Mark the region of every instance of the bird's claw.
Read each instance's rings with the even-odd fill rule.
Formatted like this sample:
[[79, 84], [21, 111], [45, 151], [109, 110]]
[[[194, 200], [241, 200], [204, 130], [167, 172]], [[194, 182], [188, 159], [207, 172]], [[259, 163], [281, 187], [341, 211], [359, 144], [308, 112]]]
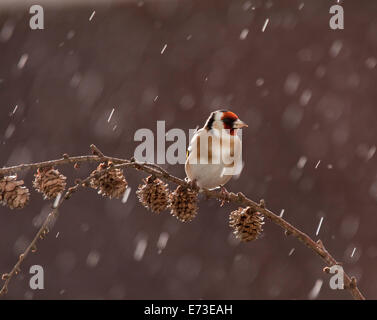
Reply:
[[219, 185], [222, 197], [221, 203], [220, 205], [221, 207], [224, 206], [225, 203], [229, 201], [228, 199], [229, 195], [229, 193], [225, 187], [223, 186], [225, 185]]
[[196, 179], [195, 179], [191, 181], [188, 180], [188, 183], [191, 189], [194, 190], [199, 190], [199, 187], [198, 187]]

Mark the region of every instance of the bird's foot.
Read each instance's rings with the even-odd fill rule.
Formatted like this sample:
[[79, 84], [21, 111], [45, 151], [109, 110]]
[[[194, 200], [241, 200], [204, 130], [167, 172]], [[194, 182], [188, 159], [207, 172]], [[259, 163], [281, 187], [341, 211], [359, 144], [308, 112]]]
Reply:
[[227, 202], [229, 202], [228, 197], [229, 199], [229, 193], [225, 187], [223, 186], [225, 185], [220, 185], [220, 187], [219, 185], [220, 189], [222, 197], [222, 198], [220, 206], [222, 207]]
[[192, 180], [192, 181], [187, 178], [185, 180], [189, 185], [192, 190], [199, 190], [199, 188], [197, 184], [197, 180], [196, 179]]

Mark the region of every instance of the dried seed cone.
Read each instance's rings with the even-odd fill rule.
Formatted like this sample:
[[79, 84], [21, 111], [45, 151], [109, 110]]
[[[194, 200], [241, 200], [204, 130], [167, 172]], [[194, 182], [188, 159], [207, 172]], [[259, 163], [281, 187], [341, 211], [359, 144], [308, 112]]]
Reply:
[[29, 200], [30, 196], [29, 190], [27, 187], [23, 186], [24, 182], [23, 180], [17, 180], [17, 175], [7, 176], [0, 179], [0, 203], [7, 206], [12, 209], [21, 209], [26, 206]]
[[121, 169], [117, 168], [110, 169], [109, 171], [102, 173], [99, 177], [95, 177], [96, 174], [105, 169], [109, 168], [114, 165], [110, 162], [108, 163], [104, 162], [104, 163], [99, 164], [97, 168], [91, 174], [92, 178], [90, 182], [90, 186], [95, 189], [99, 189], [98, 193], [105, 197], [109, 197], [110, 199], [114, 198], [118, 198], [122, 197], [124, 193], [127, 188], [128, 184], [125, 178]]
[[262, 227], [264, 223], [264, 217], [258, 212], [253, 211], [250, 207], [245, 208], [240, 208], [232, 212], [229, 217], [229, 225], [234, 231], [235, 236], [242, 241], [251, 241], [257, 239], [263, 231]]
[[56, 198], [58, 194], [63, 192], [66, 186], [66, 177], [59, 172], [58, 170], [51, 167], [47, 167], [45, 168], [38, 168], [37, 172], [34, 176], [35, 178], [33, 182], [34, 187], [38, 192], [42, 193], [45, 199], [52, 199]]
[[161, 180], [151, 176], [149, 176], [144, 180], [144, 184], [140, 185], [136, 193], [140, 201], [145, 208], [149, 209], [153, 212], [159, 214], [168, 207], [169, 203], [169, 191], [167, 185]]
[[197, 200], [198, 192], [182, 186], [180, 184], [173, 193], [171, 193], [169, 197], [170, 199], [170, 204], [171, 214], [181, 221], [186, 222], [191, 221], [196, 216], [198, 208], [197, 204]]

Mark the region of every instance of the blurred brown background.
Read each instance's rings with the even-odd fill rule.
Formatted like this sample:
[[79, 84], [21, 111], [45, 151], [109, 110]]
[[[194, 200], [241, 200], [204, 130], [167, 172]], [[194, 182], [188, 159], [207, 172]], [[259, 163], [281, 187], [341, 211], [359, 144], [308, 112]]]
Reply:
[[[75, 155], [88, 154], [90, 143], [95, 143], [108, 155], [130, 157], [138, 144], [132, 140], [138, 128], [156, 129], [156, 120], [166, 120], [166, 127], [188, 130], [204, 123], [211, 110], [228, 107], [250, 125], [243, 135], [245, 167], [240, 178], [229, 183], [227, 189], [243, 192], [255, 200], [265, 199], [268, 207], [278, 213], [283, 209], [285, 219], [316, 239], [321, 238], [335, 258], [343, 262], [347, 272], [357, 277], [360, 289], [368, 298], [377, 299], [377, 204], [376, 123], [377, 1], [346, 1], [343, 5], [345, 13], [345, 30], [335, 31], [329, 28], [329, 7], [337, 1], [253, 0], [160, 1], [155, 0], [55, 8], [45, 5], [45, 30], [30, 31], [28, 7], [2, 8], [0, 14], [0, 164], [5, 166], [59, 158], [64, 153]], [[126, 204], [116, 200], [103, 199], [92, 190], [83, 190], [62, 206], [60, 217], [47, 240], [40, 243], [38, 251], [26, 260], [21, 275], [10, 284], [8, 299], [308, 299], [315, 284], [324, 281], [318, 299], [350, 299], [349, 293], [331, 290], [320, 259], [295, 239], [285, 237], [281, 229], [267, 221], [262, 239], [243, 245], [234, 240], [228, 225], [228, 213], [236, 207], [228, 204], [221, 208], [216, 201], [201, 201], [199, 215], [192, 223], [182, 224], [167, 213], [155, 216], [140, 206], [134, 193], [143, 175], [133, 171], [127, 171], [126, 176], [133, 190]], [[0, 207], [0, 273], [9, 271], [19, 255], [36, 232], [38, 223], [49, 211], [50, 204], [34, 191], [27, 209], [13, 212], [5, 207]], [[34, 291], [29, 288], [29, 267], [35, 264], [43, 265], [45, 273], [45, 290]], [[60, 168], [72, 184], [75, 177], [86, 177], [94, 167], [87, 165], [76, 171], [68, 166]], [[184, 178], [184, 165], [166, 166], [173, 173]], [[20, 175], [31, 189], [33, 171]], [[325, 217], [318, 238], [315, 234], [321, 217]], [[263, 33], [262, 28], [268, 17], [270, 21]], [[159, 251], [159, 245], [167, 240], [166, 247]], [[109, 123], [107, 119], [114, 107], [114, 113]]]

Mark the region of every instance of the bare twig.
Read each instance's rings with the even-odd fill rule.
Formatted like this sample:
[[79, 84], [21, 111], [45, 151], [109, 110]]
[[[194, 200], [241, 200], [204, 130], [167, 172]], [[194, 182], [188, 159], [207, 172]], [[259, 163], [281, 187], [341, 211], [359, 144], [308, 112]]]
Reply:
[[6, 294], [8, 290], [8, 285], [12, 278], [20, 272], [20, 267], [25, 258], [27, 257], [30, 252], [30, 251], [34, 251], [36, 248], [36, 244], [40, 238], [44, 237], [47, 234], [48, 230], [48, 226], [52, 220], [53, 218], [57, 217], [58, 211], [56, 207], [47, 217], [39, 230], [29, 245], [22, 254], [21, 253], [17, 262], [9, 273], [5, 274], [3, 274], [2, 279], [5, 280], [5, 281], [0, 291], [0, 297]]
[[92, 151], [93, 154], [98, 156], [99, 157], [104, 157], [104, 154], [93, 144], [91, 144], [90, 147]]
[[34, 170], [39, 168], [57, 166], [69, 164], [81, 163], [86, 162], [96, 162], [107, 161], [105, 160], [111, 161], [115, 163], [120, 163], [120, 159], [108, 157], [99, 157], [95, 155], [90, 155], [86, 156], [67, 157], [69, 158], [64, 157], [60, 159], [29, 164], [23, 164], [15, 166], [4, 168], [0, 168], [0, 175], [6, 175], [13, 174], [19, 172], [23, 170], [32, 169]]
[[[283, 229], [287, 235], [291, 235], [299, 240], [319, 256], [329, 267], [340, 264], [325, 248], [321, 241], [316, 242], [303, 232], [293, 226], [281, 217], [267, 209], [264, 200], [257, 203], [248, 198], [240, 192], [236, 194], [232, 192], [225, 193], [220, 190], [209, 190], [203, 189], [199, 191], [206, 196], [206, 200], [212, 198], [244, 206], [248, 206], [264, 215]], [[192, 188], [192, 184], [172, 175], [158, 165], [138, 162], [133, 159], [129, 160], [109, 157], [105, 156], [95, 145], [90, 146], [95, 155], [91, 156], [69, 157], [64, 157], [61, 159], [0, 169], [0, 175], [15, 173], [22, 170], [29, 169], [34, 169], [47, 166], [55, 166], [80, 162], [88, 162], [111, 161], [115, 164], [113, 168], [124, 168], [128, 167], [137, 169], [153, 175], [168, 182]], [[21, 256], [16, 264], [10, 273], [6, 275], [5, 283], [0, 294], [5, 294], [9, 281], [18, 271], [22, 262], [35, 245], [45, 229], [48, 225], [53, 217], [57, 217], [57, 210], [65, 199], [67, 199], [79, 188], [87, 185], [87, 182], [94, 177], [89, 177], [69, 189], [56, 207], [47, 218], [29, 246]], [[365, 298], [357, 287], [356, 279], [344, 273], [344, 278], [345, 288], [350, 292], [354, 299], [364, 300]], [[112, 168], [108, 168], [96, 173], [99, 175]]]

